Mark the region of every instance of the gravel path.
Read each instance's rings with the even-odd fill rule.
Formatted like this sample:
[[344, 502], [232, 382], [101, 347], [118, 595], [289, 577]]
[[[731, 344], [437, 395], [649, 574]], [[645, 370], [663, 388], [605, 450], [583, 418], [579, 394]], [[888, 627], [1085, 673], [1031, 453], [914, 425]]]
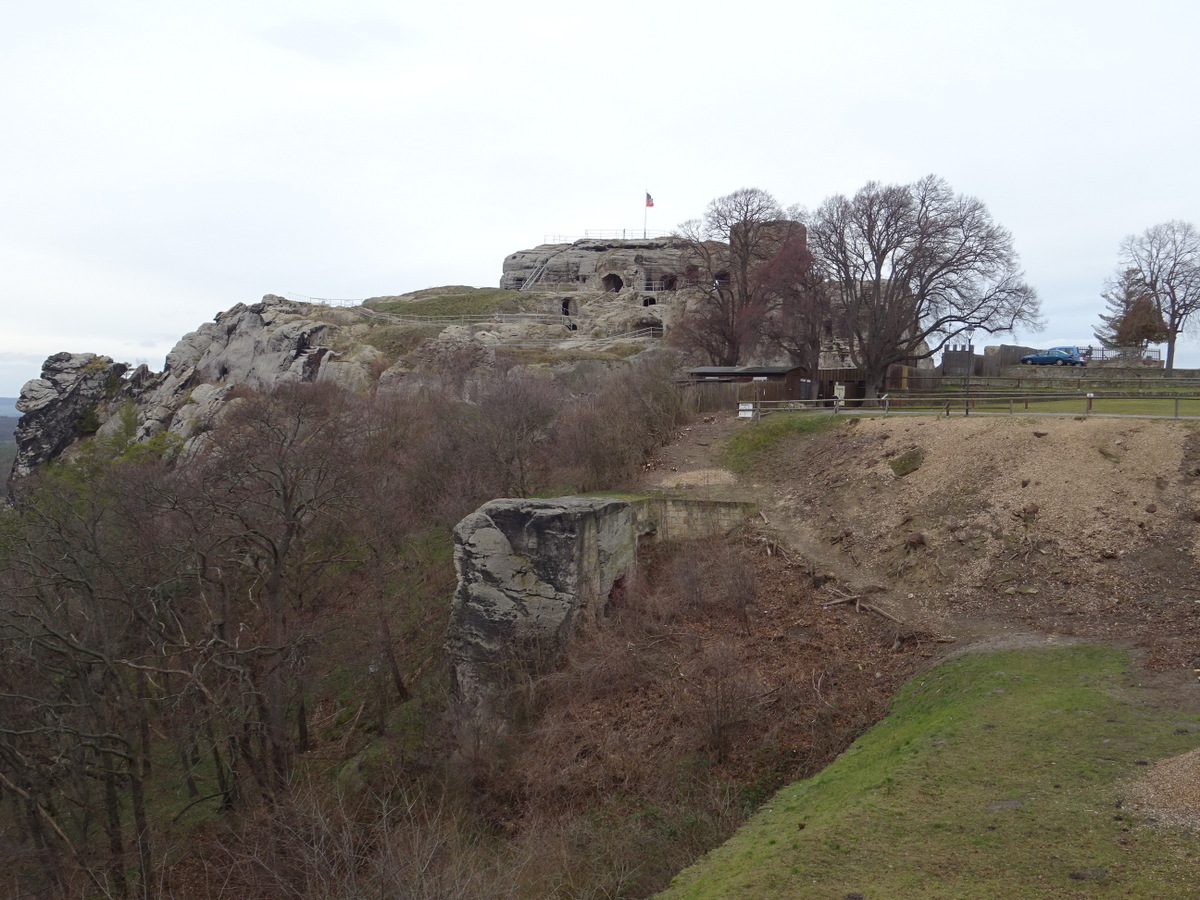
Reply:
[[1192, 828], [1200, 827], [1200, 747], [1187, 753], [1158, 762], [1151, 769], [1147, 776], [1134, 786], [1132, 795], [1135, 806], [1141, 814], [1168, 824]]

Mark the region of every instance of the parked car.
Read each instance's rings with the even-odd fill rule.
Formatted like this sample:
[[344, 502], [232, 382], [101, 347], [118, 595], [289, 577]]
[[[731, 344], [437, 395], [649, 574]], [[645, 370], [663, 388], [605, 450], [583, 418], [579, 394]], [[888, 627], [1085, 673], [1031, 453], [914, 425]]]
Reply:
[[1021, 363], [1027, 365], [1034, 365], [1083, 366], [1087, 364], [1087, 358], [1082, 355], [1074, 348], [1053, 348], [1022, 357]]
[[1075, 346], [1058, 346], [1051, 347], [1049, 352], [1060, 351], [1065, 352], [1086, 362], [1090, 361], [1091, 352], [1091, 348], [1082, 348]]

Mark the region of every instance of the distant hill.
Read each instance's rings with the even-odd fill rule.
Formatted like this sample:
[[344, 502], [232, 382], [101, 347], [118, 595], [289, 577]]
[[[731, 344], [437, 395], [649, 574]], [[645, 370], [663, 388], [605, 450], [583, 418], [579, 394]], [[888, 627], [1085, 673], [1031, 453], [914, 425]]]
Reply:
[[15, 429], [19, 420], [16, 416], [0, 415], [0, 443], [13, 442]]
[[19, 418], [21, 414], [17, 410], [15, 405], [18, 398], [14, 398], [0, 397], [0, 417], [14, 417]]

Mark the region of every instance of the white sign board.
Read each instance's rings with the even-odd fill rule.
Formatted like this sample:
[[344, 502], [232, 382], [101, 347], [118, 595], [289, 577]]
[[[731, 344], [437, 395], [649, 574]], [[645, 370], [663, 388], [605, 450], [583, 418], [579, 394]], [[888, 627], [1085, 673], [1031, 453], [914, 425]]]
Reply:
[[834, 397], [840, 400], [844, 400], [846, 395], [846, 388], [844, 384], [840, 383], [835, 383], [833, 389]]
[[754, 414], [754, 404], [751, 402], [740, 402], [738, 406], [738, 418], [753, 418]]

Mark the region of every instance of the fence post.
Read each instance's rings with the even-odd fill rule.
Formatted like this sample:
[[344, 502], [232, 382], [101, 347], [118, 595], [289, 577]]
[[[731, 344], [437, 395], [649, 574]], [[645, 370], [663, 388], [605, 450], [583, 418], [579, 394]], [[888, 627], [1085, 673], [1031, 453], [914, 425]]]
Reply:
[[1010, 396], [1009, 407], [1009, 413], [1011, 417], [1014, 413], [1014, 400]]
[[1174, 418], [1179, 419], [1179, 398], [1177, 395], [1174, 399]]

